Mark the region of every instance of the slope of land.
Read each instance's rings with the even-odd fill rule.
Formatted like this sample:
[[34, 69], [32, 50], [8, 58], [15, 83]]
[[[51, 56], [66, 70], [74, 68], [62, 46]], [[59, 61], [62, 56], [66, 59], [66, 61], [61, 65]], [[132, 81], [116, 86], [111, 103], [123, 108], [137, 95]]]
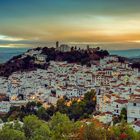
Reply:
[[[34, 70], [38, 68], [47, 69], [48, 65], [51, 60], [56, 61], [66, 61], [70, 63], [77, 63], [82, 65], [86, 65], [90, 66], [93, 63], [97, 63], [95, 62], [109, 55], [108, 51], [104, 50], [100, 50], [99, 48], [94, 49], [84, 50], [73, 48], [71, 48], [71, 51], [63, 52], [64, 51], [59, 51], [54, 48], [47, 48], [49, 47], [39, 48], [39, 47], [37, 48], [28, 50], [28, 51], [21, 55], [15, 56], [11, 59], [5, 63], [0, 65], [0, 76], [4, 76], [8, 77], [10, 75], [14, 72], [21, 71], [27, 71]], [[45, 61], [43, 63], [38, 61], [38, 57], [45, 57]], [[37, 60], [38, 62], [35, 61]]]

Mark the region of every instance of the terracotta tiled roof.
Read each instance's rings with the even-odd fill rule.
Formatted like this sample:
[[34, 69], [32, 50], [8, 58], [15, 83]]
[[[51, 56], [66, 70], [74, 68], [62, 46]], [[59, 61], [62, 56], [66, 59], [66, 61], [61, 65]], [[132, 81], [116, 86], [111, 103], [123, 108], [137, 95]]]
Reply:
[[135, 125], [139, 127], [140, 127], [140, 120], [136, 121], [135, 120], [134, 125]]
[[120, 104], [123, 104], [128, 103], [128, 100], [116, 99], [118, 100], [113, 101], [118, 103]]
[[140, 92], [140, 89], [135, 89], [136, 92]]

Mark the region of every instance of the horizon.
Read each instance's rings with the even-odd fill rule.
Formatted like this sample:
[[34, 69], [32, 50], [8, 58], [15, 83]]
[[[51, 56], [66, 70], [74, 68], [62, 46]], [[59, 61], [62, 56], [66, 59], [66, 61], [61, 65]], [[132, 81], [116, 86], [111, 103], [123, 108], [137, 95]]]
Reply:
[[[86, 49], [87, 47], [87, 45], [91, 48], [101, 47], [99, 48], [103, 50], [114, 51], [127, 51], [136, 50], [140, 50], [140, 48], [126, 48], [121, 46], [121, 48], [110, 48], [107, 46], [102, 46], [95, 44], [85, 43], [81, 44], [77, 43], [76, 44], [66, 43], [62, 43], [62, 41], [60, 45], [66, 44], [70, 47], [75, 46], [79, 47], [77, 48]], [[33, 49], [38, 47], [42, 48], [46, 47], [51, 48], [55, 48], [56, 46], [55, 42], [51, 43], [41, 44], [38, 45], [30, 46], [29, 45], [27, 46], [23, 46], [11, 45], [12, 46], [8, 45], [4, 46], [0, 46], [0, 49], [17, 49], [15, 48], [20, 49]]]
[[[38, 47], [17, 47], [11, 46], [13, 47], [0, 47], [0, 64], [3, 63], [4, 63], [9, 60], [13, 57], [24, 53], [28, 50], [31, 49], [36, 48]], [[139, 48], [137, 49], [132, 49], [118, 50], [119, 49], [115, 50], [111, 50], [107, 49], [107, 51], [108, 51], [110, 55], [116, 55], [128, 58], [139, 58], [140, 56], [140, 50]], [[43, 48], [42, 46], [41, 48]], [[101, 49], [103, 49], [102, 47]], [[85, 47], [86, 49], [86, 46]]]
[[0, 0], [0, 140], [92, 140], [138, 140], [140, 137], [140, 0]]
[[42, 1], [34, 0], [27, 1], [27, 0], [22, 1], [16, 0], [10, 1], [0, 0], [0, 16], [1, 20], [0, 27], [0, 47], [25, 47], [27, 46], [32, 47], [40, 45], [41, 47], [49, 43], [47, 42], [54, 42], [58, 40], [61, 42], [65, 42], [69, 44], [77, 44], [81, 45], [90, 44], [94, 44], [102, 48], [106, 49], [119, 50], [136, 49], [140, 48], [140, 26], [139, 28], [140, 20], [140, 11], [139, 7], [140, 1], [136, 0], [133, 1], [129, 0], [120, 1], [122, 0], [115, 1], [109, 0], [101, 0], [97, 1], [91, 0], [83, 1], [85, 0], [53, 0], [55, 1], [47, 0], [40, 0]]

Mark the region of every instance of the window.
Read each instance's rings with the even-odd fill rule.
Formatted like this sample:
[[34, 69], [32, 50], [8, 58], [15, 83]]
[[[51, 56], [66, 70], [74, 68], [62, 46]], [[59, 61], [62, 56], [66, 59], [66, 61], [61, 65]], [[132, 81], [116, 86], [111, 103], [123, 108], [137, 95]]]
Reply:
[[135, 114], [135, 110], [131, 110], [131, 112], [129, 112]]
[[134, 118], [134, 121], [137, 121], [137, 118]]
[[136, 103], [133, 103], [133, 106], [136, 106]]
[[116, 105], [116, 108], [118, 108], [118, 105]]

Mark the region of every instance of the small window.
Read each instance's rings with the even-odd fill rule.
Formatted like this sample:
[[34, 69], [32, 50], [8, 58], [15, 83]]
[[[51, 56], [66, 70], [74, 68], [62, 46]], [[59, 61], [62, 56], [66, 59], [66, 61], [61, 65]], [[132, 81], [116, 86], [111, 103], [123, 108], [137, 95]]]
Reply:
[[133, 103], [133, 106], [136, 106], [136, 103]]
[[119, 113], [118, 109], [116, 112]]
[[135, 118], [134, 121], [137, 121], [137, 118]]
[[116, 105], [116, 108], [118, 108], [118, 105]]

